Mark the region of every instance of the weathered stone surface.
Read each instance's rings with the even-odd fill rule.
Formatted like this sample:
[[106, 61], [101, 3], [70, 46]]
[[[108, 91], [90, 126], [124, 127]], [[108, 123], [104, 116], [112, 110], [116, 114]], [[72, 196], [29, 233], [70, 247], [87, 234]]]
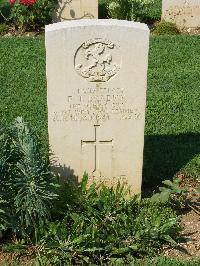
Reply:
[[200, 27], [200, 0], [163, 0], [162, 5], [162, 19], [166, 21], [173, 22], [177, 25], [177, 27], [181, 30], [189, 28], [196, 28]]
[[144, 132], [148, 56], [149, 30], [145, 24], [124, 21], [110, 20], [82, 20], [57, 23], [46, 27], [46, 52], [47, 72], [49, 141], [54, 157], [54, 170], [64, 177], [77, 176], [80, 180], [85, 170], [89, 175], [90, 179], [94, 179], [111, 184], [115, 183], [119, 179], [124, 181], [131, 185], [132, 191], [137, 192], [141, 191]]
[[58, 3], [56, 7], [54, 18], [53, 17], [54, 22], [60, 22], [65, 20], [84, 19], [93, 19], [98, 18], [98, 0], [58, 0]]

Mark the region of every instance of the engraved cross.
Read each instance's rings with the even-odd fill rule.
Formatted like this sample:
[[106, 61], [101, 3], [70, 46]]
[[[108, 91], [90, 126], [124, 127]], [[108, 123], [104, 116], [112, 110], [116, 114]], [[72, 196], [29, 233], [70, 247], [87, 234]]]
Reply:
[[97, 130], [100, 125], [94, 125], [95, 132], [93, 133], [95, 133], [94, 140], [81, 140], [81, 145], [82, 147], [86, 145], [90, 145], [94, 146], [94, 168], [93, 173], [97, 172], [98, 170], [99, 172], [99, 151], [98, 147], [101, 145], [112, 145], [113, 143], [113, 139], [109, 140], [99, 140], [97, 132]]

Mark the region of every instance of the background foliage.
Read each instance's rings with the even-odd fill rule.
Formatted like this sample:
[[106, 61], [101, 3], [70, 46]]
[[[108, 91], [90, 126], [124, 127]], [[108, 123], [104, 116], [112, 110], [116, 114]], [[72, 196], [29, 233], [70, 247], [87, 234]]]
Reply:
[[[146, 6], [145, 10], [143, 7], [142, 12], [138, 12], [140, 19], [141, 20], [147, 22], [157, 21], [160, 20], [161, 16], [161, 12], [162, 0], [154, 0], [151, 4], [151, 5]], [[107, 9], [108, 3], [112, 1], [110, 0], [100, 0], [99, 3], [99, 17], [102, 18], [106, 18], [110, 15], [107, 14], [109, 13]], [[123, 12], [119, 13], [119, 18], [125, 19], [127, 15], [125, 12], [123, 16]], [[123, 6], [127, 7], [127, 0], [122, 0], [121, 2]], [[127, 11], [130, 12], [130, 11], [131, 10]]]
[[[161, 10], [162, 0], [154, 0], [154, 1], [151, 5], [146, 8], [148, 9], [143, 10], [143, 14], [142, 19], [145, 21], [156, 21], [160, 20], [161, 16]], [[109, 0], [99, 0], [99, 18], [108, 18], [108, 12], [107, 7], [106, 7]], [[7, 16], [9, 15], [11, 6], [9, 5], [7, 0], [0, 0], [0, 8], [4, 15], [5, 14]], [[4, 19], [3, 19], [0, 14], [0, 22], [3, 22]]]
[[137, 21], [142, 21], [145, 15], [145, 12], [147, 12], [147, 8], [150, 7], [153, 2], [153, 0], [107, 0], [107, 4], [106, 4], [108, 11], [109, 14], [111, 18], [118, 19], [130, 20]]
[[30, 5], [26, 5], [22, 4], [19, 0], [15, 0], [17, 1], [12, 5], [10, 17], [11, 21], [17, 29], [24, 30], [24, 31], [31, 30], [37, 30], [52, 22], [53, 11], [55, 7], [55, 1], [53, 0], [37, 0], [35, 4]]

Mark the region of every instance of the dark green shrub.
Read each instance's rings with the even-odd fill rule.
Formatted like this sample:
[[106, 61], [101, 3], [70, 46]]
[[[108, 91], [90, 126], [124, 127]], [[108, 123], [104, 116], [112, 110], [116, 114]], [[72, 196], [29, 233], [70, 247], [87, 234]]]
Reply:
[[153, 34], [158, 35], [175, 35], [179, 33], [179, 32], [175, 24], [170, 22], [163, 21], [159, 21], [161, 22], [156, 23], [154, 28], [153, 30]]
[[104, 19], [108, 18], [108, 14], [107, 5], [106, 7], [107, 0], [99, 0], [99, 8], [98, 12], [99, 10], [98, 14], [99, 13], [98, 15], [99, 19]]
[[0, 0], [0, 23], [4, 22], [9, 18], [11, 6], [9, 4], [7, 0]]

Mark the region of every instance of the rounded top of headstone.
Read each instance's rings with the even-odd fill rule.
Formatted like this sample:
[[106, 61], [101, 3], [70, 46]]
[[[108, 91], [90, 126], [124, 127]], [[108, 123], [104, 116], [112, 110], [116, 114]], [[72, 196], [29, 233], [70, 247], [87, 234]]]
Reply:
[[135, 29], [147, 31], [149, 31], [149, 29], [147, 25], [143, 23], [136, 22], [124, 20], [108, 19], [100, 19], [102, 20], [96, 19], [84, 19], [80, 20], [74, 20], [61, 22], [48, 25], [45, 26], [45, 32], [54, 31], [67, 28], [81, 27], [94, 26], [105, 26], [103, 27], [109, 26], [128, 27]]

